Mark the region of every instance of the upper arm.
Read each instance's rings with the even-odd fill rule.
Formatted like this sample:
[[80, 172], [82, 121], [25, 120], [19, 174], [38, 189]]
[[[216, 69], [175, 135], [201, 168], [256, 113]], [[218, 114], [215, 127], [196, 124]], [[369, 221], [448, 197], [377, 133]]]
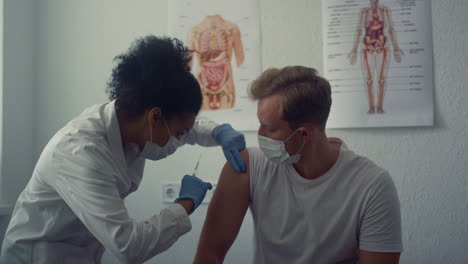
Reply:
[[366, 22], [366, 18], [368, 14], [369, 10], [368, 8], [363, 8], [360, 13], [359, 22], [359, 23], [361, 27], [361, 28], [365, 26]]
[[384, 15], [384, 19], [386, 19], [386, 21], [384, 20], [388, 25], [388, 28], [391, 32], [393, 29], [393, 24], [390, 11], [387, 7], [382, 7], [382, 8]]
[[191, 70], [192, 68], [195, 54], [193, 53], [197, 52], [196, 42], [195, 35], [195, 28], [192, 28], [188, 33], [187, 39], [188, 47], [192, 52], [191, 53], [191, 58], [188, 65]]
[[364, 25], [365, 18], [367, 13], [367, 9], [365, 8], [361, 10], [359, 18], [358, 26], [358, 30], [362, 30], [362, 28]]
[[244, 53], [243, 46], [241, 38], [241, 33], [239, 27], [236, 25], [234, 25], [233, 34], [233, 38], [234, 50], [236, 58], [236, 63], [238, 68], [244, 61]]
[[369, 189], [365, 204], [364, 212], [361, 221], [359, 235], [359, 244], [361, 250], [376, 252], [402, 252], [402, 246], [401, 222], [400, 205], [396, 188], [389, 174], [385, 172], [377, 177], [375, 181]]
[[364, 264], [372, 264], [376, 263], [383, 264], [398, 264], [399, 262], [400, 253], [394, 253], [374, 252], [360, 250], [360, 252], [359, 263]]
[[248, 152], [245, 150], [240, 153], [246, 164], [247, 171], [243, 173], [236, 172], [227, 162], [221, 173], [216, 190], [210, 203], [200, 239], [195, 263], [215, 263], [222, 262], [226, 254], [236, 237], [242, 224], [247, 209], [249, 205], [250, 196], [249, 193], [249, 180], [250, 170]]
[[365, 211], [361, 224], [360, 237], [360, 264], [367, 264], [379, 263], [384, 264], [395, 264], [399, 263], [400, 253], [402, 249], [401, 242], [401, 225], [400, 206], [396, 188], [393, 181], [388, 173], [384, 173], [378, 177], [370, 192]]

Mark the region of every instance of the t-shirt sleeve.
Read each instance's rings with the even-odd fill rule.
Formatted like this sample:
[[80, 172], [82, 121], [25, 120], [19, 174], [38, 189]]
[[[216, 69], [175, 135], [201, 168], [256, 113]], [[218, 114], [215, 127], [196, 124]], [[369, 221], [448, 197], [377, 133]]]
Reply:
[[360, 249], [372, 252], [402, 252], [403, 248], [402, 244], [401, 223], [400, 204], [396, 188], [392, 179], [389, 174], [386, 172], [378, 176], [370, 186], [366, 199], [364, 212], [361, 221], [359, 237]]
[[246, 149], [249, 153], [249, 159], [250, 173], [249, 182], [250, 196], [252, 200], [255, 196], [256, 184], [258, 179], [260, 163], [261, 161], [260, 156], [261, 158], [261, 150], [258, 148], [253, 147], [246, 148]]

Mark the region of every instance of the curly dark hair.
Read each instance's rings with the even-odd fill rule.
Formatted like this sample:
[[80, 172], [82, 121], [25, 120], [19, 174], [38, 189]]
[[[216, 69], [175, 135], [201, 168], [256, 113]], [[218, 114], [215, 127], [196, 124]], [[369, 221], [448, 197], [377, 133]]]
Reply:
[[198, 82], [190, 71], [188, 64], [191, 59], [191, 52], [179, 39], [149, 35], [139, 39], [135, 40], [127, 52], [115, 57], [116, 66], [112, 71], [111, 79], [108, 83], [107, 91], [110, 100], [116, 99], [116, 108], [121, 111], [129, 118], [134, 118], [142, 114], [145, 110], [155, 107], [161, 108], [162, 114], [168, 119], [176, 115], [181, 115], [191, 113], [198, 114], [201, 107], [202, 99], [201, 91]]

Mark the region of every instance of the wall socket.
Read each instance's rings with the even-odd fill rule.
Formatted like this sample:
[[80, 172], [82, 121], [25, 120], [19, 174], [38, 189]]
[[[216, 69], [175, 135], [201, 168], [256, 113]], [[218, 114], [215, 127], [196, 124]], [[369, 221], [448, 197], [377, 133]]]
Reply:
[[[180, 189], [181, 183], [179, 182], [163, 182], [161, 183], [162, 193], [162, 197], [163, 203], [173, 203], [179, 196]], [[203, 204], [207, 204], [210, 202], [214, 192], [217, 185], [218, 184], [211, 184], [213, 185], [213, 189], [208, 191], [202, 203]]]
[[179, 196], [180, 186], [180, 182], [166, 182], [161, 184], [162, 190], [162, 199], [164, 203], [173, 203]]

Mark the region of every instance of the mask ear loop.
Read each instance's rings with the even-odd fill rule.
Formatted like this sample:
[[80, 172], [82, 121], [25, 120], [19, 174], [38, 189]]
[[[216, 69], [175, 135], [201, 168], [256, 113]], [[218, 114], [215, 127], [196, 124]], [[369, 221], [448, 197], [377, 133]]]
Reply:
[[[151, 119], [151, 112], [149, 115], [149, 119], [150, 135], [150, 140], [153, 144], [152, 136], [152, 132]], [[168, 135], [170, 137], [172, 136], [169, 128], [165, 119], [165, 118], [160, 117], [162, 118], [165, 125], [167, 129]], [[158, 120], [159, 122], [159, 119]]]
[[300, 148], [297, 152], [296, 154], [299, 154], [307, 142], [308, 141], [304, 142]]
[[[149, 118], [148, 116], [149, 120], [150, 135], [150, 142], [154, 143], [152, 139], [152, 132], [151, 117], [151, 113], [152, 115], [151, 111], [149, 114]], [[166, 126], [167, 128], [167, 123]], [[159, 122], [159, 119], [158, 120]]]
[[150, 142], [152, 142], [153, 144], [152, 137], [152, 132], [151, 117], [151, 112], [149, 115], [149, 122], [150, 136]]
[[[299, 131], [299, 128], [298, 128], [283, 142], [286, 142]], [[307, 142], [308, 141], [304, 142], [300, 148], [295, 155], [300, 153], [303, 148]]]
[[283, 142], [286, 142], [299, 131], [299, 128], [298, 128]]
[[163, 122], [164, 122], [168, 132], [169, 137], [171, 137], [172, 136], [169, 128], [165, 119], [166, 118], [163, 118]]

